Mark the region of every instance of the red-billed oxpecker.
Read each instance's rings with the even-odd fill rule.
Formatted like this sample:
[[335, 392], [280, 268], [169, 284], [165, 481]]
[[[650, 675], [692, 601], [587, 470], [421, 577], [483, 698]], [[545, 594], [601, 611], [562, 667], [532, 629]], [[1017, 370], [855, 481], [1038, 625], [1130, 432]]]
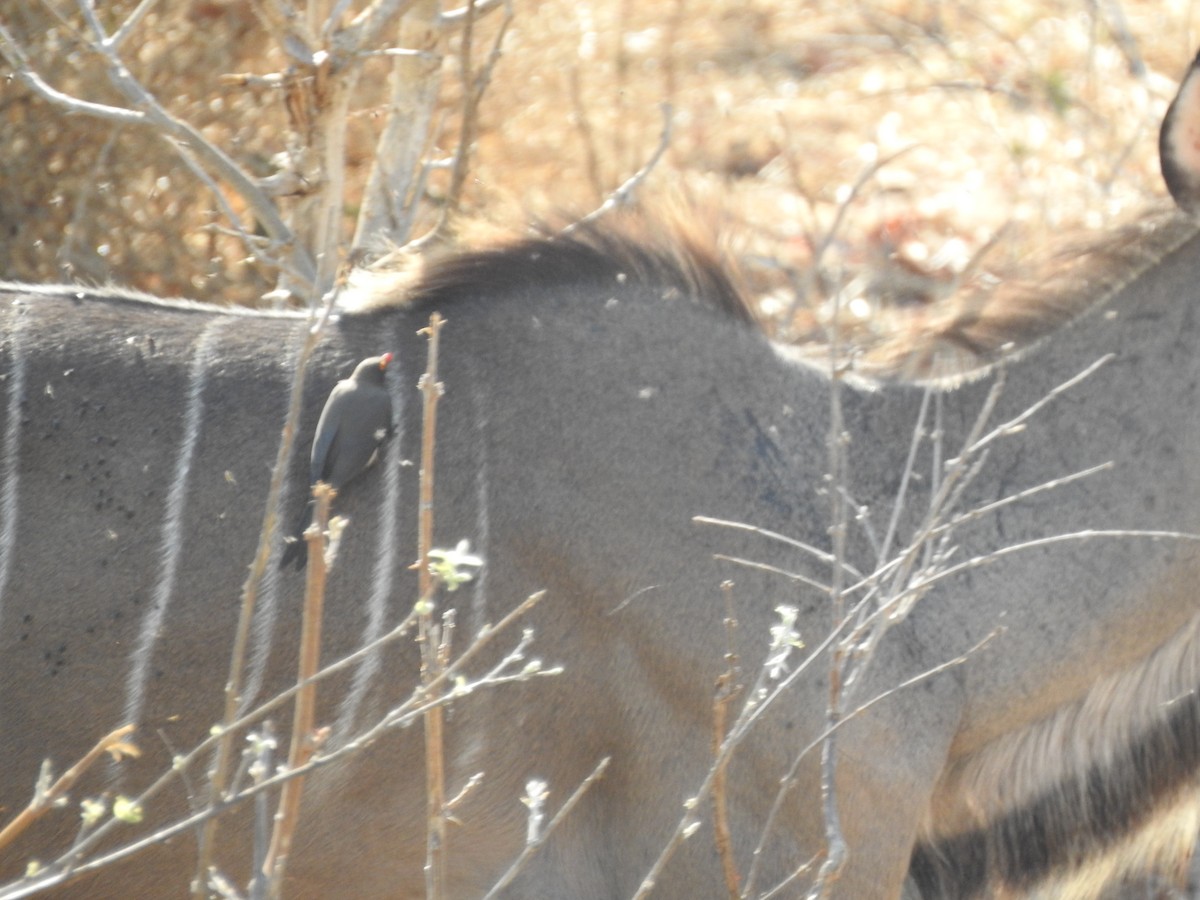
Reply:
[[[323, 481], [338, 491], [373, 464], [381, 445], [392, 432], [392, 404], [385, 382], [386, 369], [392, 358], [391, 352], [360, 361], [349, 378], [338, 382], [331, 392], [318, 421], [311, 452], [310, 486]], [[287, 537], [287, 546], [280, 562], [281, 569], [294, 560], [298, 567], [304, 563], [308, 552], [302, 535], [311, 520], [313, 504], [309, 500], [294, 535]]]

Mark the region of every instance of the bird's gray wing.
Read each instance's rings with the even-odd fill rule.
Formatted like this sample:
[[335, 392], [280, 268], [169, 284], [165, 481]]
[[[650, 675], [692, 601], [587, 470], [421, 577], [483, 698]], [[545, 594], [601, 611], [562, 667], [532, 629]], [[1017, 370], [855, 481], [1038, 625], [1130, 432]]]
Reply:
[[313, 442], [310, 460], [310, 482], [325, 481], [330, 483], [330, 477], [339, 455], [339, 443], [338, 438], [349, 399], [352, 393], [352, 386], [346, 383], [339, 383], [333, 389], [320, 416]]
[[335, 445], [328, 454], [325, 465], [329, 482], [339, 488], [355, 478], [368, 467], [389, 424], [391, 407], [390, 396], [384, 386], [359, 383], [347, 394], [339, 405], [340, 420]]

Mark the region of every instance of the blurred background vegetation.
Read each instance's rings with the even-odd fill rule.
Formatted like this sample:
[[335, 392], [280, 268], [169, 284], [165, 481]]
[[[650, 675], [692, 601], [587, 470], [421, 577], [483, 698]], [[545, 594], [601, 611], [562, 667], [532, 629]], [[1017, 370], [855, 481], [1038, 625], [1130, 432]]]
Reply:
[[[858, 178], [874, 163], [909, 147], [864, 183], [833, 243], [839, 276], [865, 272], [888, 279], [890, 299], [924, 303], [946, 291], [996, 230], [1011, 225], [998, 255], [1018, 259], [1066, 232], [1103, 227], [1163, 195], [1155, 154], [1156, 124], [1196, 48], [1197, 9], [1185, 0], [1023, 0], [985, 5], [969, 0], [515, 0], [513, 20], [484, 103], [460, 220], [518, 229], [533, 217], [591, 210], [653, 155], [662, 131], [664, 102], [672, 108], [671, 144], [638, 193], [642, 200], [697, 208], [729, 236], [768, 313], [783, 306]], [[66, 114], [32, 95], [0, 60], [0, 278], [38, 281], [115, 282], [151, 292], [221, 302], [253, 303], [274, 285], [275, 273], [250, 258], [240, 239], [225, 232], [211, 191], [191, 174], [165, 140], [145, 130]], [[173, 0], [158, 4], [124, 47], [127, 66], [175, 115], [188, 121], [255, 175], [268, 176], [288, 137], [279, 91], [241, 76], [280, 73], [289, 63], [258, 22], [250, 0]], [[0, 18], [50, 84], [79, 98], [119, 104], [70, 0], [0, 0]], [[384, 109], [388, 59], [369, 60], [350, 121], [345, 231], [350, 235]], [[429, 158], [448, 157], [457, 141], [460, 80], [446, 77]], [[449, 178], [441, 169], [429, 177], [419, 233], [433, 224]], [[485, 56], [499, 16], [479, 21], [474, 46]], [[115, 24], [133, 10], [134, 0], [111, 0], [100, 12]], [[801, 311], [800, 333], [815, 323], [819, 310]]]

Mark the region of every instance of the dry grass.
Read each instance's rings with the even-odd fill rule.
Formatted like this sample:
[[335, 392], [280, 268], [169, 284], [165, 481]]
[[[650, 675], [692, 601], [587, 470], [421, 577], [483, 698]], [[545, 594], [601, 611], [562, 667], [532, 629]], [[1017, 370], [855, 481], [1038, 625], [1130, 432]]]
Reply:
[[[651, 156], [661, 131], [661, 102], [674, 108], [673, 144], [642, 190], [651, 199], [692, 204], [712, 213], [734, 240], [769, 308], [786, 304], [796, 271], [806, 271], [846, 192], [869, 164], [911, 146], [866, 184], [825, 262], [837, 277], [864, 271], [887, 288], [866, 290], [855, 312], [869, 319], [873, 300], [921, 301], [947, 291], [974, 253], [1005, 223], [1013, 224], [997, 255], [1010, 262], [1066, 232], [1104, 227], [1162, 194], [1154, 151], [1157, 121], [1195, 47], [1197, 12], [1192, 2], [1019, 0], [1003, 4], [898, 0], [872, 2], [675, 0], [651, 4], [622, 0], [516, 0], [517, 15], [483, 110], [476, 159], [464, 204], [468, 215], [512, 228], [536, 214], [589, 209]], [[147, 134], [60, 115], [10, 80], [0, 82], [0, 276], [38, 281], [70, 278], [127, 283], [156, 293], [250, 302], [270, 286], [273, 274], [248, 261], [239, 242], [205, 227], [217, 220], [212, 198], [178, 162], [170, 148]], [[285, 60], [264, 48], [265, 37], [246, 0], [201, 0], [163, 5], [143, 23], [144, 38], [131, 40], [131, 67], [176, 114], [189, 119], [256, 173], [267, 174], [285, 139], [282, 114], [271, 91], [220, 83], [222, 74], [278, 72]], [[56, 87], [95, 99], [112, 101], [63, 1], [59, 17], [21, 0], [0, 0], [0, 18], [20, 35]], [[351, 200], [345, 213], [350, 232], [356, 194], [369, 162], [385, 73], [380, 60], [368, 74], [350, 142]], [[452, 152], [456, 135], [456, 80], [447, 77], [439, 154]], [[429, 187], [431, 217], [444, 185], [434, 178]], [[798, 322], [801, 333], [816, 322], [810, 311]], [[105, 6], [122, 12], [133, 4], [123, 0]]]

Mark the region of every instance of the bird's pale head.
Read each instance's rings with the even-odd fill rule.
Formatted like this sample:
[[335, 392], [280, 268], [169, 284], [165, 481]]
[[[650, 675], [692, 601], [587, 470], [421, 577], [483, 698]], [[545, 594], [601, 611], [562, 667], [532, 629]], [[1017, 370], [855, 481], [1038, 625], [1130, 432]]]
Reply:
[[366, 358], [357, 365], [351, 377], [355, 380], [369, 380], [381, 384], [385, 373], [394, 356], [391, 352], [380, 355]]

